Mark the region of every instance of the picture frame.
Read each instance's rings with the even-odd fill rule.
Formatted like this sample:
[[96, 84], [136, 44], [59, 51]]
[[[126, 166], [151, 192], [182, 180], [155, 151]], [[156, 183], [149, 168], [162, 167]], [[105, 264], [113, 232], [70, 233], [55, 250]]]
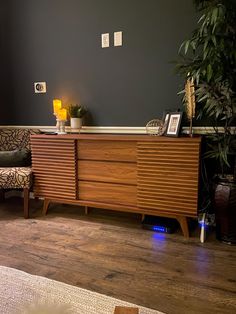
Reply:
[[182, 114], [184, 113], [180, 112], [170, 112], [169, 115], [168, 126], [167, 124], [166, 134], [164, 135], [169, 136], [178, 137], [180, 132], [180, 125], [181, 127]]
[[170, 113], [170, 111], [167, 111], [167, 110], [163, 112], [162, 120], [163, 122], [163, 134], [161, 135], [166, 135], [166, 133], [169, 121]]

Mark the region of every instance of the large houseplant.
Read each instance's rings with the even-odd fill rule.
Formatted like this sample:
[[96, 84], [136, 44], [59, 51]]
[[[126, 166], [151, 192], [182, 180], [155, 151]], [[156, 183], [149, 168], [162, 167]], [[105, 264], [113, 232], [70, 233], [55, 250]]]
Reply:
[[177, 63], [177, 70], [184, 78], [193, 80], [195, 87], [196, 106], [199, 118], [208, 118], [214, 129], [211, 135], [207, 136], [207, 141], [208, 149], [205, 156], [214, 159], [216, 162], [215, 180], [213, 202], [216, 211], [217, 231], [218, 238], [227, 242], [232, 242], [236, 241], [236, 230], [229, 232], [230, 227], [225, 218], [227, 214], [231, 215], [231, 223], [236, 223], [236, 144], [235, 133], [236, 103], [236, 96], [235, 92], [236, 86], [236, 0], [194, 0], [197, 10], [200, 15], [198, 26], [192, 33], [191, 37], [187, 40], [183, 42], [180, 48], [180, 57]]

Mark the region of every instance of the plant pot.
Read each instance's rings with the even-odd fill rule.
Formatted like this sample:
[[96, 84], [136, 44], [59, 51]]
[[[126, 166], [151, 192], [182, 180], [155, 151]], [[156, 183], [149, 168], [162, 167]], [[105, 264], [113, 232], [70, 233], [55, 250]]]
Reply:
[[216, 219], [216, 235], [217, 239], [225, 243], [230, 244], [236, 244], [236, 182], [229, 180], [224, 179], [220, 180], [215, 184], [214, 195], [214, 204]]
[[82, 126], [82, 119], [80, 118], [70, 118], [70, 124], [72, 129], [80, 129]]

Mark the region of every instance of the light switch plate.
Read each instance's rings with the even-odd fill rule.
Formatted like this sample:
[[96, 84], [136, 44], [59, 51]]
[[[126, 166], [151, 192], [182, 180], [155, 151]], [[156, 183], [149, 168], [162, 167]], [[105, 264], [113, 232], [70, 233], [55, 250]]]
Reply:
[[102, 48], [108, 48], [110, 44], [109, 41], [109, 33], [105, 33], [101, 35], [101, 44]]
[[114, 46], [122, 46], [123, 44], [123, 38], [122, 38], [123, 36], [122, 31], [118, 31], [120, 32], [114, 32]]
[[34, 85], [34, 89], [35, 93], [46, 93], [46, 82], [35, 82]]

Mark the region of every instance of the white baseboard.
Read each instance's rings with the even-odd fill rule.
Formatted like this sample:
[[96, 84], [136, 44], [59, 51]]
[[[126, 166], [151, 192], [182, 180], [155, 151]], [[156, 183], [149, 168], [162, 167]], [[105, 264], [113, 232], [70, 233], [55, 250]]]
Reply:
[[[122, 134], [146, 134], [146, 127], [134, 127], [106, 126], [83, 126], [81, 130], [79, 131], [82, 133], [101, 133]], [[55, 132], [57, 127], [53, 126], [23, 126], [1, 125], [0, 128], [8, 128], [12, 129], [16, 128], [25, 129], [39, 129], [44, 132]], [[204, 126], [200, 127], [193, 127], [193, 133], [196, 134], [205, 134], [214, 133], [214, 129], [213, 127], [205, 126], [207, 127]], [[184, 134], [188, 134], [189, 132], [189, 127], [183, 127], [182, 129], [182, 133]], [[72, 132], [71, 128], [67, 126], [66, 129], [67, 132]], [[236, 127], [232, 127], [233, 132], [235, 133], [236, 131]], [[219, 128], [219, 131], [222, 132], [224, 128]]]

